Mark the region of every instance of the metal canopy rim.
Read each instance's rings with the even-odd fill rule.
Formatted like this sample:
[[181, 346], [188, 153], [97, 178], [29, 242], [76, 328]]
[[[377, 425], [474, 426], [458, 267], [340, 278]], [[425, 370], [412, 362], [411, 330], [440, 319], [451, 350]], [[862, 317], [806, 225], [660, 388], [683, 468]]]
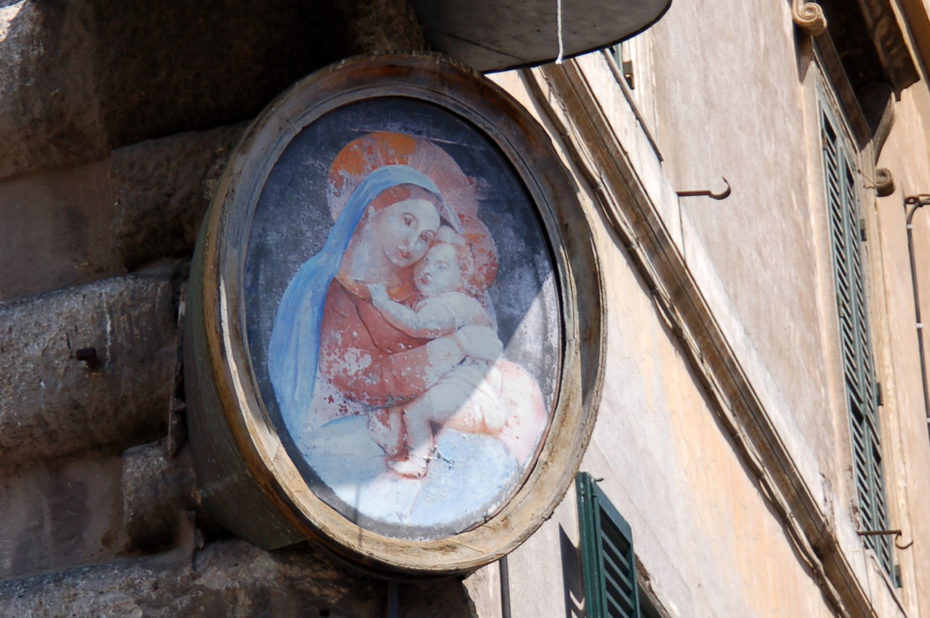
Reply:
[[[529, 65], [541, 64], [555, 60], [559, 52], [557, 0], [442, 0], [411, 0], [427, 40], [434, 49], [448, 54], [483, 72], [497, 71]], [[644, 30], [661, 18], [671, 5], [671, 0], [563, 0], [561, 4], [562, 38], [565, 58], [615, 44]]]

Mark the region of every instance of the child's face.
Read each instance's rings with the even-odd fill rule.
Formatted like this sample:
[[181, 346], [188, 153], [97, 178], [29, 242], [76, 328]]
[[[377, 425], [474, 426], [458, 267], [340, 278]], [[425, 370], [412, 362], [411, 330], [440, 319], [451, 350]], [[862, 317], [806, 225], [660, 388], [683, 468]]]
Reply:
[[421, 260], [414, 265], [414, 283], [419, 292], [428, 298], [443, 293], [460, 289], [462, 285], [462, 278], [455, 250], [451, 244], [438, 244], [431, 248]]

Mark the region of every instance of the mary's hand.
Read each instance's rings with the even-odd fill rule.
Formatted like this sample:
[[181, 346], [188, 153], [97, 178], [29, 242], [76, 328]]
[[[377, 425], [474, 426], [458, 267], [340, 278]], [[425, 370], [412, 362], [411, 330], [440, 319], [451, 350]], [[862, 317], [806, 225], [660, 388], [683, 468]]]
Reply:
[[462, 348], [466, 356], [476, 359], [492, 362], [501, 356], [503, 351], [503, 346], [494, 329], [484, 326], [469, 325], [461, 328], [455, 333], [454, 338]]

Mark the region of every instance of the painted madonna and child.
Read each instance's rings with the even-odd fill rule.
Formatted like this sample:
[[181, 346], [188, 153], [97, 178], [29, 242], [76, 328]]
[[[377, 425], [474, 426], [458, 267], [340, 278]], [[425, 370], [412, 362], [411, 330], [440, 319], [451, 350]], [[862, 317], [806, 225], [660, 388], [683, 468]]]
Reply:
[[[467, 177], [449, 154], [429, 140], [388, 132], [369, 134], [348, 143], [330, 164], [326, 195], [332, 224], [321, 249], [300, 266], [289, 281], [277, 307], [267, 352], [268, 372], [280, 414], [296, 449], [312, 471], [314, 491], [334, 508], [368, 528], [391, 535], [427, 538], [458, 532], [491, 515], [522, 480], [546, 432], [549, 405], [537, 379], [519, 358], [510, 358], [498, 324], [493, 297], [499, 274], [507, 269], [491, 231], [480, 218], [475, 182]], [[496, 291], [500, 297], [525, 293], [516, 289]]]

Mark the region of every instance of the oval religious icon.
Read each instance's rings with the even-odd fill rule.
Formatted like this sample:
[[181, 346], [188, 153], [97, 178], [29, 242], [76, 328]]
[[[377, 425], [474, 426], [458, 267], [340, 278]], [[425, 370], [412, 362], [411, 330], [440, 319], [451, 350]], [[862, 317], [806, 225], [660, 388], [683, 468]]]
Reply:
[[[250, 128], [231, 161], [207, 218], [194, 264], [186, 346], [192, 441], [207, 507], [228, 528], [269, 548], [311, 537], [350, 557], [378, 567], [415, 572], [460, 572], [493, 560], [516, 546], [549, 514], [568, 487], [589, 434], [591, 412], [582, 403], [598, 385], [584, 370], [600, 366], [600, 288], [586, 223], [569, 180], [544, 133], [515, 102], [488, 81], [437, 57], [381, 56], [349, 62], [306, 78], [272, 105]], [[586, 299], [579, 303], [574, 271], [586, 270]]]

